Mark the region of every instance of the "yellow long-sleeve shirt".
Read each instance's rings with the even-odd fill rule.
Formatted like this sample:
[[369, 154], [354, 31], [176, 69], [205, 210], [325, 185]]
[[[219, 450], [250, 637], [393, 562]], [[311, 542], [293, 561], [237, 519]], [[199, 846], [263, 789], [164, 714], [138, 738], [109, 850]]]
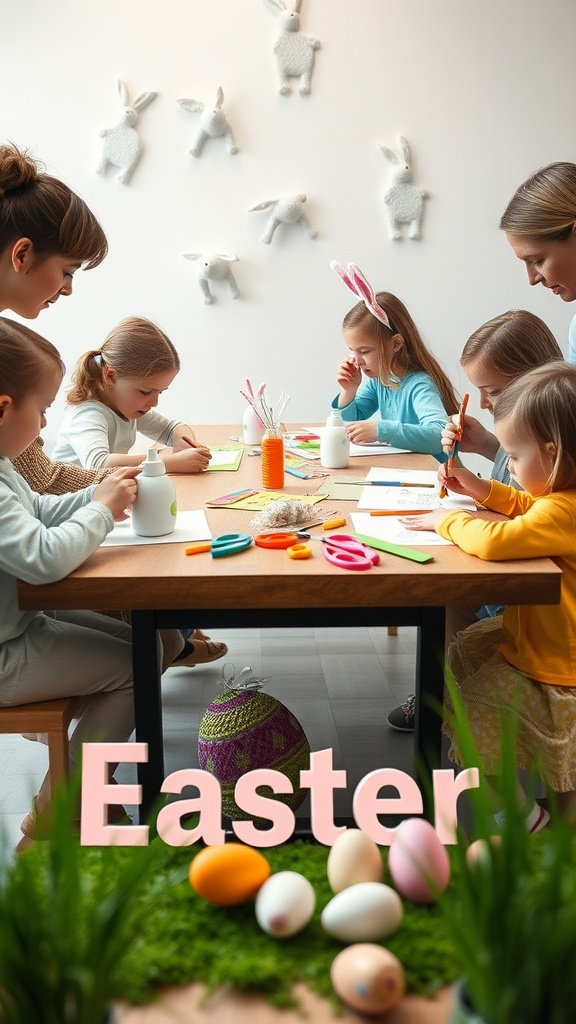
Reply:
[[576, 687], [576, 490], [556, 492], [536, 498], [493, 480], [485, 506], [511, 517], [509, 521], [489, 522], [462, 511], [449, 514], [437, 528], [437, 532], [467, 552], [485, 560], [501, 560], [549, 557], [563, 570], [560, 605], [530, 605], [508, 606], [504, 612], [503, 625], [506, 638], [499, 649], [508, 662], [539, 682]]

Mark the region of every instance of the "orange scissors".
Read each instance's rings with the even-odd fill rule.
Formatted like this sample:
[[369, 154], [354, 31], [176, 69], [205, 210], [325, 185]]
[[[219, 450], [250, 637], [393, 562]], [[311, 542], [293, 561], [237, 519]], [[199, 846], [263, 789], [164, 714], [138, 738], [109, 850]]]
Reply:
[[260, 547], [274, 549], [286, 549], [299, 542], [299, 535], [293, 532], [285, 532], [280, 531], [276, 532], [269, 532], [260, 534], [255, 537], [255, 544]]
[[[465, 414], [470, 394], [466, 393], [463, 397], [459, 410], [457, 427], [453, 446], [449, 454], [446, 465], [449, 474], [453, 471], [455, 459], [458, 452], [459, 445], [463, 436], [464, 420]], [[443, 484], [439, 492], [439, 498], [445, 498], [448, 492], [446, 488]]]

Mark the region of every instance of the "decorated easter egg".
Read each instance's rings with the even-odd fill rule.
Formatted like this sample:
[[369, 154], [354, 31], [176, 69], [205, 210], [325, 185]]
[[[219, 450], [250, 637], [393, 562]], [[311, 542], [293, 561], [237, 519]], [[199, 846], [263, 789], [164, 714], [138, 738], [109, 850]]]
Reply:
[[393, 933], [399, 927], [403, 914], [402, 904], [397, 892], [386, 884], [375, 882], [362, 882], [350, 886], [335, 895], [322, 911], [321, 924], [325, 931], [332, 936], [346, 942], [368, 942], [385, 938]]
[[496, 834], [490, 837], [488, 841], [480, 839], [471, 842], [466, 851], [466, 861], [469, 867], [484, 866], [489, 867], [491, 860], [490, 844], [493, 847], [501, 845], [502, 837]]
[[229, 843], [219, 846], [209, 846], [200, 851], [192, 860], [189, 871], [189, 880], [192, 887], [199, 895], [210, 902], [225, 906], [240, 904], [254, 896], [262, 885], [270, 875], [270, 865], [266, 858], [255, 848], [237, 843]]
[[288, 708], [269, 694], [249, 690], [233, 689], [216, 696], [200, 722], [198, 740], [198, 758], [200, 767], [214, 775], [221, 784], [223, 813], [233, 820], [253, 819], [252, 815], [239, 808], [234, 798], [234, 790], [238, 778], [248, 771], [265, 768], [275, 770], [285, 775], [292, 782], [293, 793], [275, 794], [263, 787], [262, 793], [295, 809], [304, 801], [307, 791], [299, 785], [300, 771], [309, 768], [310, 747], [302, 726]]
[[283, 938], [296, 934], [306, 926], [314, 913], [316, 899], [314, 890], [309, 880], [297, 872], [287, 870], [271, 875], [258, 891], [255, 903], [255, 914], [258, 923], [263, 930], [274, 937]]
[[389, 852], [388, 867], [394, 885], [403, 896], [415, 903], [428, 903], [434, 901], [436, 892], [444, 892], [450, 877], [450, 864], [448, 854], [431, 823], [422, 818], [410, 818], [401, 822], [397, 828]]
[[403, 996], [405, 989], [405, 977], [402, 965], [396, 956], [384, 947], [368, 943], [353, 944], [342, 951], [335, 957], [331, 967], [331, 981], [337, 995], [349, 1006], [365, 1014], [381, 1014], [395, 1005]]
[[329, 853], [327, 863], [327, 877], [333, 891], [337, 893], [351, 885], [361, 882], [381, 882], [383, 874], [383, 866], [382, 857], [378, 845], [360, 829], [349, 828], [338, 836]]

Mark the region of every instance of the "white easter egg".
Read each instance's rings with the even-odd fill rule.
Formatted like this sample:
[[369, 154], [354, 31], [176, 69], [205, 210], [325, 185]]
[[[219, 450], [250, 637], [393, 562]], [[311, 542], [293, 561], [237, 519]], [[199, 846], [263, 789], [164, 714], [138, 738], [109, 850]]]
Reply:
[[380, 849], [376, 843], [360, 829], [349, 828], [338, 836], [328, 855], [327, 866], [327, 877], [333, 891], [337, 893], [350, 886], [362, 882], [381, 882], [383, 874], [383, 864]]
[[260, 888], [257, 894], [255, 904], [255, 913], [258, 924], [267, 933], [279, 939], [291, 936], [302, 930], [309, 922], [314, 912], [316, 900], [314, 889], [308, 879], [295, 871], [283, 871], [272, 874]]
[[450, 876], [450, 864], [448, 854], [431, 823], [422, 818], [410, 818], [403, 821], [397, 828], [389, 851], [388, 868], [394, 885], [403, 896], [415, 903], [429, 903], [434, 901], [436, 892], [443, 892], [448, 884]]
[[335, 895], [325, 907], [321, 916], [321, 924], [325, 931], [332, 936], [346, 942], [369, 942], [384, 938], [392, 934], [399, 926], [403, 913], [402, 903], [396, 891], [383, 883], [375, 882], [362, 882], [350, 886]]
[[384, 947], [369, 943], [360, 943], [349, 946], [338, 953], [331, 965], [331, 982], [336, 993], [346, 1004], [365, 1014], [382, 1014], [400, 1001], [405, 991], [405, 977], [402, 965], [398, 958]]

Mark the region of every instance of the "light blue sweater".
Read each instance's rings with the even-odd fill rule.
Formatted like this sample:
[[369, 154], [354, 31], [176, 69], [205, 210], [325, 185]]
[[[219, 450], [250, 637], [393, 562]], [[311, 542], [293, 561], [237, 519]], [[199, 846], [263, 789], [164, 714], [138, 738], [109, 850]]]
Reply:
[[[441, 434], [448, 417], [438, 390], [430, 376], [423, 371], [407, 373], [395, 391], [374, 378], [364, 378], [352, 402], [340, 409], [343, 419], [347, 421], [355, 421], [369, 419], [376, 412], [380, 413], [377, 423], [377, 440], [399, 448], [421, 453], [431, 454], [440, 462], [446, 461], [446, 456], [441, 448]], [[338, 395], [332, 402], [333, 407], [338, 407]]]
[[42, 584], [59, 580], [82, 564], [104, 539], [114, 526], [114, 519], [108, 507], [92, 500], [94, 487], [61, 496], [36, 494], [6, 459], [0, 457], [0, 676], [2, 663], [2, 644], [22, 634], [36, 613], [19, 611], [17, 594], [17, 580], [21, 579], [30, 584]]

